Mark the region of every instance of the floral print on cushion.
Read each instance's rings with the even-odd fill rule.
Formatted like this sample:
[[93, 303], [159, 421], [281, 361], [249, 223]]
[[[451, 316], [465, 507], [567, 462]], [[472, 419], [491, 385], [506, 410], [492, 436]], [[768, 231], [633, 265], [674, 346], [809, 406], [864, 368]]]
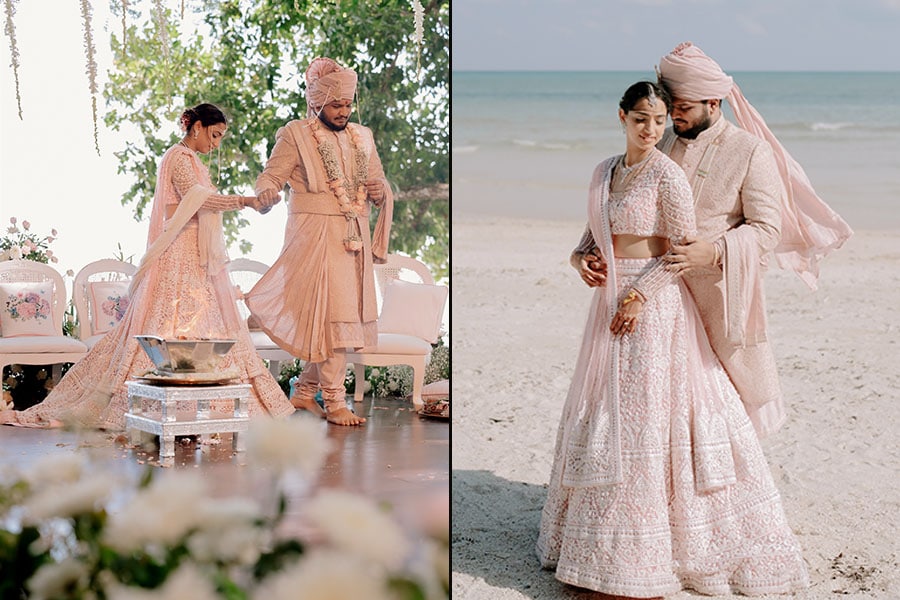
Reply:
[[123, 317], [130, 303], [130, 298], [128, 294], [129, 281], [119, 282], [91, 282], [89, 286], [91, 295], [91, 310], [93, 322], [93, 334], [105, 333], [112, 329]]
[[63, 335], [61, 331], [56, 331], [53, 323], [52, 304], [53, 282], [11, 282], [0, 284], [0, 331], [3, 337], [13, 337], [34, 335], [45, 336]]

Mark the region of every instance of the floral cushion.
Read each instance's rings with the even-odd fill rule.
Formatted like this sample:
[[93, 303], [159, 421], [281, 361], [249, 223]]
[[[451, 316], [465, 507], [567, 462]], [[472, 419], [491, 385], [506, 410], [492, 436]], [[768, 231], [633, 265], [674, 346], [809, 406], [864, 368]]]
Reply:
[[391, 280], [384, 293], [382, 308], [378, 323], [379, 333], [390, 333], [410, 335], [417, 337], [434, 344], [439, 336], [444, 307], [448, 294], [448, 287], [440, 285], [413, 283], [400, 280]]
[[111, 282], [105, 281], [89, 282], [93, 335], [109, 332], [123, 317], [130, 303], [130, 298], [128, 294], [129, 281]]
[[39, 282], [9, 282], [0, 284], [0, 331], [3, 337], [36, 336], [62, 336], [62, 331], [57, 331], [54, 325], [52, 311], [53, 281]]

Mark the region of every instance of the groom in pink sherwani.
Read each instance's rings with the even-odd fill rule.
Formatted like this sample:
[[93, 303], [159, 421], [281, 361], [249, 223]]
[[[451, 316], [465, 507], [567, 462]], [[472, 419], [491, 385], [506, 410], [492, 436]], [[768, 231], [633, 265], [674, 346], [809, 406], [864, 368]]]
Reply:
[[[350, 411], [345, 400], [346, 350], [377, 346], [377, 314], [373, 262], [385, 263], [393, 209], [393, 195], [383, 171], [371, 130], [350, 120], [358, 75], [328, 58], [316, 58], [306, 71], [307, 119], [291, 121], [276, 132], [276, 142], [264, 170], [255, 183], [258, 198], [269, 206], [277, 201], [286, 182], [290, 186], [285, 240], [280, 257], [244, 298], [253, 315], [270, 338], [293, 355], [307, 361], [294, 398], [295, 406], [323, 415], [314, 398], [321, 388], [327, 420], [340, 425], [359, 425], [366, 420]], [[372, 205], [380, 209], [374, 232], [370, 233], [369, 216]]]
[[[657, 146], [684, 169], [693, 189], [698, 238], [672, 250], [669, 270], [684, 274], [685, 281], [694, 296], [712, 346], [732, 380], [758, 433], [762, 436], [777, 430], [785, 420], [784, 405], [773, 352], [768, 340], [762, 275], [770, 252], [781, 266], [795, 270], [812, 289], [818, 274], [818, 260], [844, 242], [853, 233], [847, 224], [816, 195], [799, 164], [787, 153], [733, 81], [719, 66], [689, 41], [662, 58], [658, 69], [659, 81], [673, 97], [672, 125]], [[740, 128], [722, 116], [722, 99], [728, 100]]]

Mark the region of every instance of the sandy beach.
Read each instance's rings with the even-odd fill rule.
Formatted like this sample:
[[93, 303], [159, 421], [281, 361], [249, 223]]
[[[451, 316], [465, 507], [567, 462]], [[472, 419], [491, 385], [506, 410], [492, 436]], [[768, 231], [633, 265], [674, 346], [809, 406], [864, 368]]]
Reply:
[[[534, 599], [591, 598], [593, 594], [560, 584], [550, 571], [540, 570], [534, 548], [558, 423], [574, 364], [591, 293], [568, 265], [568, 256], [583, 231], [583, 221], [518, 220], [456, 215], [452, 225], [452, 343], [453, 347], [452, 502], [452, 598], [462, 599]], [[900, 599], [900, 390], [899, 344], [900, 318], [895, 292], [900, 288], [900, 231], [862, 230], [823, 262], [818, 291], [813, 292], [793, 274], [771, 269], [766, 278], [771, 338], [776, 352], [789, 415], [785, 428], [762, 442], [789, 520], [797, 535], [809, 568], [812, 587], [800, 599]], [[686, 591], [669, 597], [673, 600], [701, 597]]]

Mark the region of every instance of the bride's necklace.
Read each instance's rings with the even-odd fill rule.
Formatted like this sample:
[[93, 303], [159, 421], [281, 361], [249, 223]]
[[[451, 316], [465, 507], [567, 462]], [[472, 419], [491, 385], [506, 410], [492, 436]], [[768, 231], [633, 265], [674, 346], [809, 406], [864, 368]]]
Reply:
[[626, 163], [626, 156], [624, 153], [615, 166], [615, 170], [613, 180], [613, 187], [617, 190], [626, 189], [649, 162], [654, 153], [650, 152], [645, 158], [629, 167]]

